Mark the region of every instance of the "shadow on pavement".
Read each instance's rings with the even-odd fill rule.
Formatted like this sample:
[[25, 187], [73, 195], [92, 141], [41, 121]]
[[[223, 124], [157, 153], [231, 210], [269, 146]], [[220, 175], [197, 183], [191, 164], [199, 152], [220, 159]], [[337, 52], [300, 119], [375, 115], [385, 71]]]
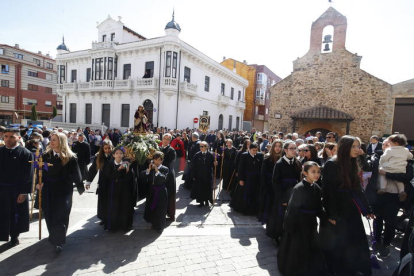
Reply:
[[90, 218], [82, 228], [95, 228], [94, 230], [89, 230], [81, 229], [74, 232], [67, 236], [67, 243], [63, 246], [63, 250], [59, 255], [55, 255], [53, 246], [44, 239], [38, 242], [33, 245], [23, 249], [4, 260], [0, 264], [2, 275], [15, 275], [30, 271], [35, 274], [48, 275], [73, 275], [76, 271], [88, 270], [89, 273], [94, 268], [99, 271], [109, 274], [114, 272], [126, 265], [137, 260], [143, 248], [156, 241], [160, 234], [153, 231], [145, 230], [133, 230], [127, 233], [119, 232], [112, 234], [107, 232], [102, 229], [96, 229], [96, 218]]

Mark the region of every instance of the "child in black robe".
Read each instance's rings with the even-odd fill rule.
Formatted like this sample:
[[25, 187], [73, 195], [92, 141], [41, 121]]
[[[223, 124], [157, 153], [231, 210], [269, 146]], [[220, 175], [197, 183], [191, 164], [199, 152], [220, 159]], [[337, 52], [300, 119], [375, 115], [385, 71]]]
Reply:
[[160, 233], [162, 233], [166, 223], [166, 218], [168, 203], [168, 194], [166, 185], [168, 177], [170, 173], [168, 168], [166, 166], [162, 165], [164, 156], [162, 152], [156, 151], [153, 156], [153, 161], [149, 165], [148, 169], [141, 172], [140, 180], [150, 187], [146, 202], [144, 214], [144, 219], [152, 224], [152, 229], [156, 230]]
[[292, 276], [319, 276], [328, 275], [323, 253], [320, 247], [317, 229], [317, 216], [322, 220], [327, 220], [322, 206], [321, 193], [321, 188], [315, 183], [320, 177], [320, 168], [317, 163], [310, 161], [304, 164], [303, 174], [305, 178], [295, 186], [292, 192], [284, 219], [284, 231], [277, 257], [279, 270], [283, 275]]
[[263, 159], [263, 154], [258, 152], [258, 147], [257, 143], [251, 143], [249, 147], [249, 151], [242, 154], [240, 160], [238, 171], [238, 177], [239, 183], [232, 199], [230, 205], [234, 210], [241, 213], [245, 215], [256, 215], [258, 212], [259, 203], [260, 181], [260, 173], [262, 165]]
[[106, 175], [110, 184], [107, 202], [108, 206], [107, 219], [104, 223], [104, 229], [113, 232], [120, 230], [129, 231], [132, 227], [134, 207], [132, 203], [133, 199], [133, 184], [134, 186], [133, 175], [129, 163], [123, 161], [124, 155], [124, 148], [116, 148], [112, 154], [114, 159], [110, 161]]
[[284, 142], [283, 148], [284, 152], [284, 156], [277, 161], [273, 173], [272, 181], [275, 198], [272, 206], [271, 215], [267, 222], [267, 228], [266, 234], [273, 239], [277, 245], [278, 245], [283, 234], [283, 224], [284, 216], [292, 190], [296, 184], [300, 181], [301, 169], [301, 164], [296, 158], [296, 145], [294, 141]]
[[109, 194], [110, 183], [105, 175], [112, 157], [111, 153], [113, 149], [112, 143], [109, 139], [104, 141], [97, 154], [92, 165], [89, 169], [86, 180], [86, 189], [89, 190], [91, 182], [93, 181], [99, 170], [98, 182], [98, 186], [96, 190], [96, 194], [98, 195], [97, 212], [97, 216], [101, 221], [101, 225], [103, 225], [105, 220], [107, 217], [108, 205], [107, 201]]

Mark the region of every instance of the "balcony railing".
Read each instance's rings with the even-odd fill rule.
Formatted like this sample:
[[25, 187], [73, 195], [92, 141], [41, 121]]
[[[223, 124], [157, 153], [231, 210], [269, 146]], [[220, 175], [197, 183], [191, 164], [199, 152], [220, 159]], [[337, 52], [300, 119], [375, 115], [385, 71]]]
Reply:
[[219, 94], [218, 99], [219, 104], [228, 105], [230, 104], [230, 97], [222, 95], [220, 95]]
[[92, 42], [92, 50], [107, 49], [113, 49], [116, 44], [115, 42], [111, 41], [107, 41], [103, 42]]
[[162, 84], [163, 88], [171, 88], [175, 89], [177, 86], [177, 79], [173, 78], [163, 78], [162, 80]]
[[256, 105], [265, 105], [266, 102], [265, 99], [261, 98], [256, 98]]
[[264, 115], [255, 115], [254, 118], [256, 120], [264, 120]]
[[158, 86], [158, 79], [156, 78], [140, 78], [135, 81], [135, 88], [138, 90], [153, 90], [157, 88]]
[[246, 107], [246, 103], [241, 101], [237, 101], [236, 104], [237, 107], [241, 109], [245, 109]]
[[185, 94], [189, 96], [197, 96], [197, 85], [192, 84], [187, 82], [181, 82], [180, 85], [180, 91]]

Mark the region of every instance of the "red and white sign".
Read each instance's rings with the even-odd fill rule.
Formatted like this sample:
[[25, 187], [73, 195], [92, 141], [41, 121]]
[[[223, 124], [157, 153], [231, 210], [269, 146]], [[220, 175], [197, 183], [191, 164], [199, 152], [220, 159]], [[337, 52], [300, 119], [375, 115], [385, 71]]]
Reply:
[[198, 123], [199, 119], [198, 118], [194, 118], [193, 121], [194, 123]]

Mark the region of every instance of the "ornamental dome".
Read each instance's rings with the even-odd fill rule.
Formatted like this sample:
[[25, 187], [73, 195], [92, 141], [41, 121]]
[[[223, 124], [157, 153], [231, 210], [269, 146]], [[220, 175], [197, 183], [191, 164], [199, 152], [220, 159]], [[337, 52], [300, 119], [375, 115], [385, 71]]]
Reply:
[[57, 50], [60, 50], [69, 51], [64, 42], [64, 36], [63, 39], [62, 44], [57, 47]]
[[181, 29], [178, 23], [175, 22], [174, 17], [174, 13], [173, 11], [172, 20], [166, 25], [165, 30], [170, 29], [174, 29], [179, 31], [180, 33]]

